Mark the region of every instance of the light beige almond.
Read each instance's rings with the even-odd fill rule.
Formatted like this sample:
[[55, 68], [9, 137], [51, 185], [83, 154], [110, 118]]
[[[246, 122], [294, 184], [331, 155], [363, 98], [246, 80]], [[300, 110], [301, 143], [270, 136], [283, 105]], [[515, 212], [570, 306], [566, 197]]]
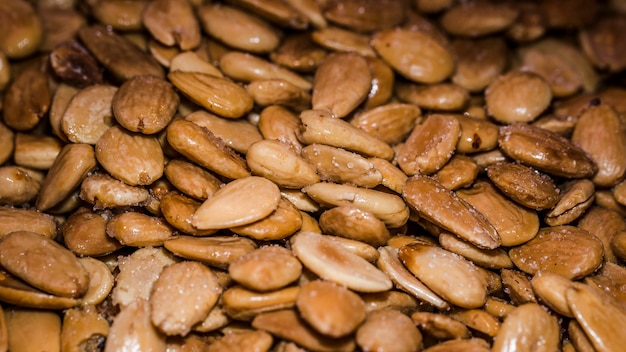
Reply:
[[[167, 129], [167, 141], [175, 150], [197, 164], [225, 177], [234, 179], [248, 176], [249, 172], [246, 167], [244, 159], [237, 154], [218, 137], [208, 130], [193, 122], [181, 119], [171, 122]], [[206, 155], [213, 155], [213, 158], [206, 158]]]
[[506, 301], [497, 298], [489, 297], [486, 302], [484, 306], [485, 311], [494, 316], [502, 320], [517, 307], [511, 304]]
[[500, 236], [503, 246], [512, 246], [521, 244], [533, 238], [539, 230], [539, 219], [536, 212], [527, 209], [509, 200], [499, 192], [491, 183], [483, 181], [478, 181], [470, 189], [461, 189], [456, 192], [457, 196], [465, 200], [486, 217], [489, 222], [494, 226]]
[[312, 106], [313, 110], [330, 110], [336, 117], [341, 118], [345, 117], [366, 99], [371, 87], [372, 78], [365, 58], [355, 53], [332, 53], [321, 64], [316, 71], [313, 83]]
[[414, 243], [403, 246], [398, 253], [400, 259], [411, 273], [437, 294], [452, 304], [468, 309], [481, 307], [485, 303], [487, 294], [487, 282], [473, 263], [454, 253], [438, 247]]
[[413, 31], [401, 28], [394, 29], [385, 29], [374, 34], [372, 38], [371, 45], [380, 56], [401, 75], [412, 81], [419, 83], [435, 83], [440, 82], [451, 76], [454, 73], [455, 65], [451, 52], [441, 44], [432, 36], [425, 32], [421, 31]]
[[57, 223], [55, 218], [51, 215], [39, 212], [33, 209], [26, 209], [3, 206], [4, 207], [0, 207], [0, 238], [4, 237], [4, 236], [16, 231], [25, 231], [34, 232], [50, 238], [55, 238], [57, 234]]
[[321, 177], [316, 173], [316, 169], [312, 163], [305, 156], [303, 157], [278, 140], [265, 139], [257, 142], [251, 145], [246, 156], [246, 160], [249, 168], [254, 174], [265, 177], [281, 187], [288, 188], [301, 188], [319, 182]]
[[493, 347], [493, 351], [508, 351], [512, 349], [519, 351], [552, 351], [558, 348], [560, 337], [560, 332], [558, 323], [556, 317], [552, 316], [536, 303], [528, 303], [518, 307], [506, 317], [496, 337]]
[[26, 231], [17, 231], [0, 238], [0, 264], [8, 271], [37, 288], [54, 295], [72, 298], [77, 298], [85, 294], [89, 284], [89, 276], [87, 271], [80, 263], [74, 254], [53, 240], [37, 233]]
[[382, 180], [382, 175], [369, 160], [355, 153], [343, 149], [315, 143], [303, 148], [301, 152], [302, 158], [315, 168], [321, 180], [331, 182], [352, 184], [358, 186], [366, 188], [372, 188], [377, 186]]
[[289, 341], [293, 341], [298, 345], [308, 349], [323, 352], [338, 351], [353, 351], [356, 347], [353, 339], [347, 338], [335, 339], [321, 335], [306, 324], [303, 319], [299, 317], [298, 313], [291, 309], [278, 310], [278, 311], [263, 313], [256, 316], [251, 323], [253, 327], [266, 331], [279, 338]]
[[485, 97], [487, 109], [490, 115], [499, 122], [508, 124], [518, 122], [530, 122], [536, 119], [550, 104], [552, 97], [552, 90], [548, 83], [540, 76], [532, 72], [516, 71], [512, 71], [495, 79], [485, 90]]
[[394, 283], [396, 287], [410, 294], [419, 300], [424, 301], [440, 309], [447, 309], [449, 306], [447, 302], [440, 297], [420, 281], [411, 273], [407, 270], [398, 257], [398, 249], [388, 246], [378, 248], [380, 256], [377, 262], [377, 267], [383, 271]]
[[182, 50], [188, 50], [197, 47], [201, 41], [201, 35], [200, 26], [197, 19], [194, 14], [194, 9], [189, 1], [160, 0], [148, 3], [145, 9], [142, 13], [142, 22], [155, 39], [164, 44], [170, 46], [177, 45]]
[[197, 15], [203, 28], [206, 33], [232, 47], [237, 49], [254, 53], [267, 53], [272, 51], [279, 45], [280, 41], [278, 33], [269, 23], [257, 16], [235, 7], [221, 4], [207, 4], [197, 9]]
[[147, 190], [141, 187], [128, 185], [105, 174], [93, 174], [84, 179], [80, 187], [80, 198], [95, 206], [95, 208], [112, 208], [130, 206], [137, 206], [145, 204], [148, 200], [149, 194]]
[[603, 292], [581, 283], [575, 283], [566, 290], [565, 295], [568, 305], [576, 320], [580, 325], [597, 351], [608, 351], [619, 350], [621, 347], [621, 333], [626, 325], [626, 311], [607, 295]]
[[164, 248], [178, 256], [188, 259], [202, 262], [214, 267], [224, 269], [240, 257], [257, 248], [256, 243], [249, 239], [240, 237], [224, 236], [198, 237], [184, 236], [180, 236], [164, 242]]
[[114, 123], [114, 119], [112, 109], [112, 99], [119, 88], [109, 85], [92, 85], [78, 92], [70, 101], [65, 111], [61, 120], [61, 125], [63, 132], [71, 142], [76, 143], [95, 144], [98, 140]]
[[457, 119], [452, 115], [434, 114], [428, 116], [425, 121], [415, 127], [398, 153], [396, 157], [400, 168], [409, 176], [417, 174], [431, 174], [442, 168], [450, 159], [454, 153], [458, 141], [460, 136], [460, 125]]
[[40, 170], [48, 170], [53, 164], [63, 145], [58, 138], [51, 136], [40, 136], [24, 133], [17, 133], [15, 136], [13, 157], [15, 164], [24, 167]]
[[168, 74], [168, 78], [174, 86], [195, 103], [216, 114], [228, 118], [239, 118], [251, 110], [254, 102], [251, 96], [240, 86], [224, 78], [213, 76], [198, 72], [191, 72], [175, 71]]
[[384, 350], [407, 351], [416, 351], [420, 349], [422, 344], [422, 335], [413, 322], [408, 316], [398, 311], [389, 309], [376, 311], [371, 313], [357, 331], [356, 336], [357, 344], [364, 350]]
[[540, 271], [555, 273], [570, 279], [577, 279], [588, 275], [597, 269], [602, 263], [603, 244], [597, 237], [582, 229], [572, 226], [564, 225], [553, 227], [545, 227], [540, 230], [536, 237], [522, 245], [513, 248], [509, 251], [509, 255], [514, 264], [521, 270], [529, 274], [535, 274]]
[[226, 290], [222, 296], [222, 305], [225, 311], [231, 318], [246, 321], [252, 320], [254, 317], [266, 312], [271, 312], [294, 307], [297, 298], [301, 288], [297, 286], [291, 286], [276, 290], [265, 292], [261, 292], [250, 290], [240, 286], [236, 285]]
[[115, 286], [111, 294], [111, 302], [123, 309], [137, 301], [144, 300], [148, 306], [148, 301], [154, 283], [158, 278], [164, 267], [176, 263], [177, 259], [163, 247], [148, 247], [141, 248], [128, 255], [118, 257], [117, 262], [117, 268], [120, 270], [116, 277]]
[[324, 335], [336, 338], [345, 336], [355, 331], [360, 324], [364, 321], [366, 316], [365, 305], [363, 301], [358, 295], [347, 288], [333, 282], [320, 280], [315, 280], [302, 286], [298, 294], [296, 305], [298, 311], [304, 320], [312, 326], [315, 330]]
[[169, 63], [169, 68], [170, 72], [178, 71], [189, 72], [198, 72], [218, 77], [224, 77], [223, 73], [215, 66], [200, 56], [197, 52], [191, 51], [185, 51], [183, 52], [175, 52]]
[[377, 170], [381, 173], [382, 177], [381, 184], [399, 194], [400, 194], [408, 176], [400, 169], [387, 160], [379, 158], [370, 158], [369, 160], [373, 163]]
[[301, 231], [291, 238], [292, 249], [297, 257], [307, 268], [315, 273], [323, 279], [335, 282], [344, 285], [349, 288], [359, 292], [376, 292], [388, 290], [392, 287], [392, 283], [386, 275], [364, 259], [352, 253], [337, 243], [322, 235], [312, 232], [305, 232]]
[[309, 110], [301, 113], [300, 117], [301, 121], [301, 126], [298, 135], [298, 139], [306, 144], [311, 144], [315, 143], [324, 144], [357, 152], [364, 155], [378, 157], [390, 161], [394, 154], [393, 149], [386, 143], [347, 122], [337, 118], [329, 110]]
[[222, 188], [200, 206], [192, 218], [192, 225], [199, 229], [217, 229], [226, 228], [250, 224], [256, 221], [260, 220], [269, 215], [277, 208], [280, 200], [280, 191], [277, 185], [263, 177], [255, 176], [250, 176], [230, 182]]
[[[131, 132], [119, 126], [112, 126], [97, 140], [95, 147], [95, 156], [100, 165], [114, 177], [132, 186], [141, 185], [150, 185], [162, 176], [165, 162], [163, 153], [158, 140], [154, 137]], [[121, 159], [120, 155], [125, 155]]]
[[438, 182], [427, 176], [416, 175], [408, 179], [403, 190], [403, 197], [409, 205], [417, 211], [420, 216], [480, 248], [489, 249], [497, 248], [501, 242], [501, 238], [492, 224], [479, 212], [472, 206], [444, 187]]
[[197, 262], [184, 261], [164, 267], [158, 278], [154, 283], [150, 297], [150, 317], [153, 324], [161, 331], [168, 335], [180, 335], [184, 336], [189, 333], [193, 325], [203, 320], [217, 302], [222, 290], [217, 278], [209, 268], [202, 264]]
[[302, 190], [314, 200], [323, 205], [330, 206], [336, 206], [349, 205], [371, 213], [379, 219], [384, 222], [387, 227], [392, 228], [397, 228], [403, 226], [408, 221], [409, 213], [409, 209], [401, 198], [396, 195], [375, 190], [362, 188], [343, 184], [321, 182], [306, 187]]
[[83, 297], [81, 299], [81, 305], [85, 307], [102, 303], [110, 294], [114, 285], [114, 277], [107, 265], [103, 261], [90, 257], [83, 257], [78, 259], [82, 266], [86, 269], [89, 274], [89, 286]]
[[317, 212], [320, 208], [319, 204], [303, 192], [301, 190], [287, 189], [281, 189], [281, 196], [289, 201], [294, 204], [294, 206], [302, 212], [309, 212], [313, 213]]
[[151, 322], [151, 312], [149, 302], [145, 299], [140, 298], [134, 301], [122, 309], [115, 317], [111, 326], [108, 337], [103, 351], [110, 352], [131, 349], [146, 351], [166, 351], [166, 346], [165, 335], [161, 334]]
[[[379, 254], [376, 248], [364, 242], [343, 237], [337, 236], [328, 235], [328, 238], [342, 246], [349, 251], [353, 253], [371, 263], [375, 263], [379, 259]], [[316, 233], [324, 234], [321, 230]], [[301, 231], [305, 231], [303, 228]]]
[[252, 81], [262, 80], [279, 79], [286, 81], [301, 89], [307, 91], [311, 89], [312, 85], [308, 80], [289, 70], [280, 66], [267, 61], [259, 57], [245, 53], [233, 51], [224, 55], [220, 58], [220, 68], [225, 75], [235, 80], [248, 83]]

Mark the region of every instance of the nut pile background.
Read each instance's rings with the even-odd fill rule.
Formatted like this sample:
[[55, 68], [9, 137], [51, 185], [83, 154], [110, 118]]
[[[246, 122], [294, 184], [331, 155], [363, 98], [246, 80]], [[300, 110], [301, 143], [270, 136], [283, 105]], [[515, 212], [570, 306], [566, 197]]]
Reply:
[[309, 0], [3, 0], [0, 9], [0, 351], [612, 351], [622, 350], [626, 325], [626, 1], [597, 1]]

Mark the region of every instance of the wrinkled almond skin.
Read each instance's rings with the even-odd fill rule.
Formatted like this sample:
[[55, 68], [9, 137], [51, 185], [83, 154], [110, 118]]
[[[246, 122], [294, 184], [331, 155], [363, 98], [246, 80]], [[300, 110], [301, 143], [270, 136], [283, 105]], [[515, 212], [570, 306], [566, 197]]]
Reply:
[[571, 226], [541, 228], [536, 237], [522, 245], [511, 249], [509, 255], [514, 264], [523, 271], [529, 274], [534, 274], [540, 271], [550, 272], [562, 275], [567, 278], [574, 279], [586, 276], [597, 269], [602, 263], [603, 248], [602, 243], [597, 237], [584, 230]]
[[6, 269], [30, 284], [52, 294], [64, 297], [77, 298], [86, 292], [89, 282], [89, 275], [74, 254], [56, 242], [42, 235], [26, 231], [19, 231], [0, 238], [0, 263]]
[[559, 190], [554, 182], [549, 176], [534, 169], [521, 164], [504, 162], [489, 166], [487, 169], [487, 175], [497, 188], [509, 197], [520, 204], [529, 208], [539, 210], [548, 209], [556, 205], [559, 199]]
[[512, 158], [537, 169], [555, 175], [570, 178], [583, 178], [593, 176], [598, 170], [597, 166], [584, 150], [563, 137], [544, 129], [530, 125], [522, 124], [515, 124], [507, 126], [500, 127], [498, 142], [499, 146], [503, 153]]
[[180, 99], [169, 82], [155, 76], [136, 76], [123, 83], [114, 96], [112, 102], [112, 107], [114, 116], [117, 122], [130, 131], [146, 134], [152, 134], [157, 133], [166, 128], [167, 125], [172, 119], [178, 106]]
[[408, 179], [405, 184], [402, 195], [406, 202], [422, 217], [466, 240], [480, 248], [491, 249], [497, 248], [501, 242], [501, 238], [491, 223], [473, 207], [445, 188], [437, 181], [427, 176], [416, 175]]

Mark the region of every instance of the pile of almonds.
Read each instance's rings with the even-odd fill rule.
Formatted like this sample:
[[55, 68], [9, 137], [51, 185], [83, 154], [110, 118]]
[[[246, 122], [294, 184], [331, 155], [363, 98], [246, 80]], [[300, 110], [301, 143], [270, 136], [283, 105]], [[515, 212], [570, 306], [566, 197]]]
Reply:
[[622, 351], [626, 317], [626, 0], [505, 0], [2, 0], [0, 8], [0, 351], [394, 351]]

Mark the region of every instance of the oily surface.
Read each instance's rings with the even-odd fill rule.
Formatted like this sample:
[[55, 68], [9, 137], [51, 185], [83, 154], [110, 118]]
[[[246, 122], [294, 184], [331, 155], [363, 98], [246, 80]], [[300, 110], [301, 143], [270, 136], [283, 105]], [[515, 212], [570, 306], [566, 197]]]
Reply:
[[38, 0], [0, 1], [0, 350], [119, 351], [489, 351], [619, 351], [626, 328], [626, 54], [626, 8], [622, 1], [490, 0]]

